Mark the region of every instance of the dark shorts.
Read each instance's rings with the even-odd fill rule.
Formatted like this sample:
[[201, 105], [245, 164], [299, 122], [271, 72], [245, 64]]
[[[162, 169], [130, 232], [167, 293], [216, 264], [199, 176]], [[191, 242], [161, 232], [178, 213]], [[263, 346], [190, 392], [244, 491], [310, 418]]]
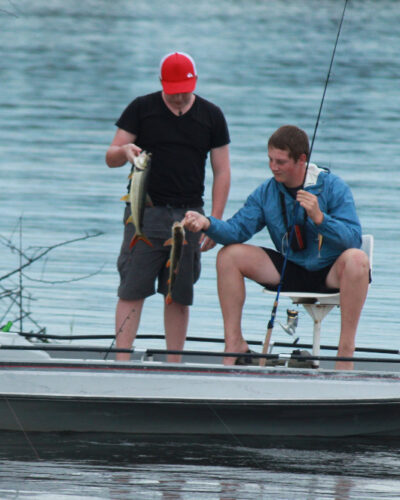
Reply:
[[[202, 207], [184, 208], [177, 208], [156, 206], [145, 209], [143, 232], [153, 244], [153, 248], [142, 241], [138, 241], [132, 250], [128, 247], [135, 232], [133, 223], [125, 224], [124, 237], [117, 265], [120, 276], [120, 285], [118, 289], [118, 296], [125, 300], [137, 300], [146, 298], [157, 292], [166, 296], [168, 292], [168, 284], [169, 270], [166, 266], [170, 253], [171, 246], [164, 246], [165, 241], [171, 237], [171, 227], [174, 222], [182, 220], [187, 210], [195, 210], [203, 214]], [[188, 244], [184, 246], [178, 272], [172, 292], [172, 297], [174, 301], [183, 305], [191, 305], [193, 301], [193, 285], [199, 278], [201, 269], [200, 258], [200, 248], [199, 241], [201, 233], [193, 233], [187, 230], [185, 237]], [[128, 204], [124, 216], [124, 224], [131, 211]]]
[[[302, 292], [335, 293], [340, 291], [337, 289], [328, 288], [325, 283], [328, 274], [333, 265], [328, 266], [316, 271], [310, 271], [288, 260], [287, 263], [281, 291]], [[284, 261], [284, 256], [275, 250], [261, 247], [269, 256], [278, 272], [281, 274]], [[276, 291], [279, 286], [260, 283], [261, 285], [270, 290]]]

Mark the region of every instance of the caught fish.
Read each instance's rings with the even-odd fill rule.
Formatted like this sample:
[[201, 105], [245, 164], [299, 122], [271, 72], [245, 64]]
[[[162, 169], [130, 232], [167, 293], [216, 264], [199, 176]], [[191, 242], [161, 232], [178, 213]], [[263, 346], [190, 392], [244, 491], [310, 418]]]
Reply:
[[126, 224], [130, 223], [134, 224], [136, 231], [130, 243], [130, 248], [132, 248], [140, 239], [150, 246], [153, 246], [142, 230], [144, 211], [146, 205], [152, 205], [151, 201], [147, 194], [147, 188], [149, 177], [151, 163], [150, 154], [144, 151], [134, 158], [133, 171], [130, 177], [131, 181], [129, 193], [120, 199], [130, 203], [131, 214], [127, 219]]
[[169, 268], [168, 291], [166, 298], [166, 303], [171, 305], [172, 301], [172, 291], [179, 269], [179, 264], [183, 251], [183, 246], [187, 244], [187, 241], [185, 239], [185, 231], [182, 222], [173, 222], [171, 233], [172, 233], [171, 238], [164, 242], [164, 246], [171, 245], [170, 255], [166, 265], [167, 268]]

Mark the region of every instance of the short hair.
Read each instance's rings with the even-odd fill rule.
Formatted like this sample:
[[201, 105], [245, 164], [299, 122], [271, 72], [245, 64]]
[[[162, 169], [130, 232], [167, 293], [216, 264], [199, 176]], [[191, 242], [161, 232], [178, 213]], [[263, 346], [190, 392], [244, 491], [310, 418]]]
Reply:
[[290, 157], [297, 161], [302, 154], [305, 154], [307, 159], [309, 155], [309, 140], [307, 134], [301, 129], [292, 125], [284, 125], [277, 129], [270, 137], [268, 143], [268, 148], [271, 147], [283, 150], [288, 151]]

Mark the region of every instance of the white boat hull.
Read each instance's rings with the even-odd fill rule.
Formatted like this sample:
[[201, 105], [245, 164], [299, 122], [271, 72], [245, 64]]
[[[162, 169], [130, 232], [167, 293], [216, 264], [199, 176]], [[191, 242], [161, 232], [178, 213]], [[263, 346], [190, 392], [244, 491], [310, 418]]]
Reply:
[[114, 432], [137, 434], [235, 435], [268, 436], [317, 436], [400, 435], [400, 375], [393, 372], [340, 372], [328, 370], [296, 369], [281, 367], [228, 367], [192, 363], [184, 364], [171, 364], [154, 362], [76, 361], [51, 360], [47, 361], [0, 363], [0, 430], [95, 432]]

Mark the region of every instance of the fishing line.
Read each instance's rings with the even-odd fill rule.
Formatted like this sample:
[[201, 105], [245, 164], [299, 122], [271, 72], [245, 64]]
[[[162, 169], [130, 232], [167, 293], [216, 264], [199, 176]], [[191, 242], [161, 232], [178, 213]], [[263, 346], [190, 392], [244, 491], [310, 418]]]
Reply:
[[326, 93], [329, 80], [337, 47], [345, 14], [346, 8], [349, 0], [345, 0], [345, 3], [340, 22], [332, 55], [329, 68], [326, 79], [323, 93], [316, 122], [312, 138], [308, 159], [306, 168], [306, 172], [303, 181], [303, 186], [304, 184], [312, 152], [319, 123], [321, 115]]
[[105, 355], [103, 359], [106, 360], [107, 360], [108, 356], [113, 348], [115, 342], [118, 336], [122, 331], [125, 324], [130, 318], [132, 313], [135, 312], [135, 307], [133, 307], [126, 316], [123, 321], [121, 325], [116, 333], [114, 338], [111, 344], [110, 345], [108, 352]]
[[33, 444], [27, 433], [23, 427], [21, 422], [16, 413], [10, 402], [6, 396], [4, 396], [4, 399], [12, 415], [18, 426], [22, 432], [28, 444], [36, 457], [37, 460], [41, 460], [41, 459], [37, 450]]
[[[23, 306], [23, 297], [22, 290], [23, 285], [22, 280], [22, 254], [23, 256], [22, 247], [22, 215], [19, 222], [19, 261], [20, 265], [19, 274], [19, 289], [18, 293], [20, 313], [19, 324], [20, 322], [20, 330], [23, 331]], [[5, 395], [4, 399], [15, 421], [22, 432], [26, 441], [38, 460], [40, 460], [39, 454], [29, 437], [16, 413], [9, 400]]]
[[[288, 243], [284, 258], [279, 285], [278, 285], [276, 297], [274, 302], [267, 328], [267, 332], [262, 352], [265, 355], [269, 347], [271, 337], [277, 310], [279, 302], [279, 298], [284, 279], [289, 253], [295, 230], [295, 222], [296, 222], [300, 204], [296, 201], [292, 224], [289, 236]], [[307, 161], [305, 173], [301, 187], [303, 189], [306, 178], [317, 132], [328, 85], [338, 42], [340, 35], [348, 0], [345, 0], [345, 2], [335, 42], [326, 79], [315, 126], [313, 134]], [[260, 366], [265, 366], [265, 359], [261, 358], [260, 361]]]
[[[209, 403], [207, 403], [207, 405], [209, 409], [214, 415], [221, 424], [226, 430], [228, 433], [239, 446], [244, 449], [246, 448], [239, 438], [230, 428], [227, 424], [218, 413], [214, 407]], [[255, 456], [250, 455], [250, 459], [255, 465], [259, 466], [263, 465], [258, 460], [253, 457]]]

